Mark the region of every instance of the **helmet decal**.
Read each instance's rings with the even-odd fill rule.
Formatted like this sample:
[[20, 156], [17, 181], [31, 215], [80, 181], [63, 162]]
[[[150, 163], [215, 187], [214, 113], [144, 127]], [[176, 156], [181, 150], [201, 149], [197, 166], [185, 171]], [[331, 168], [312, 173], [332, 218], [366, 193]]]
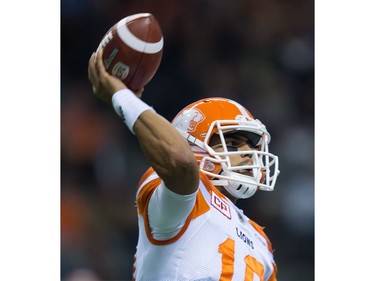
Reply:
[[199, 123], [200, 123], [205, 119], [205, 115], [199, 110], [194, 108], [191, 109], [183, 110], [182, 114], [178, 115], [173, 122], [174, 126], [177, 127], [182, 130], [188, 132], [194, 132]]
[[205, 116], [197, 109], [191, 109], [190, 113], [189, 113], [191, 116], [191, 118], [189, 122], [188, 131], [191, 132], [195, 131], [197, 125], [205, 119]]

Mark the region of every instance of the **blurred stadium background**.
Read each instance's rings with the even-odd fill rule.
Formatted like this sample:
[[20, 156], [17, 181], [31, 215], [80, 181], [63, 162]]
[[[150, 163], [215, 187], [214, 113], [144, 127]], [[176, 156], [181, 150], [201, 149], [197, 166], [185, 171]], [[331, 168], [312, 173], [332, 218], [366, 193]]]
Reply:
[[253, 0], [226, 1], [222, 0], [179, 1], [163, 0], [158, 1], [132, 0], [125, 1], [107, 0], [61, 0], [61, 280], [130, 280], [137, 237], [136, 209], [134, 205], [136, 184], [148, 165], [135, 139], [111, 108], [93, 97], [87, 75], [87, 63], [91, 53], [95, 51], [104, 33], [118, 20], [128, 15], [141, 12], [151, 12], [158, 19], [164, 33], [165, 45], [163, 58], [157, 74], [145, 89], [144, 100], [170, 121], [185, 105], [204, 97], [222, 96], [236, 100], [249, 109], [255, 117], [265, 123], [272, 136], [270, 150], [279, 156], [281, 173], [274, 192], [258, 192], [254, 197], [238, 202], [250, 218], [263, 225], [275, 248], [275, 258], [279, 268], [278, 280], [299, 281], [314, 281], [314, 0], [257, 1]]

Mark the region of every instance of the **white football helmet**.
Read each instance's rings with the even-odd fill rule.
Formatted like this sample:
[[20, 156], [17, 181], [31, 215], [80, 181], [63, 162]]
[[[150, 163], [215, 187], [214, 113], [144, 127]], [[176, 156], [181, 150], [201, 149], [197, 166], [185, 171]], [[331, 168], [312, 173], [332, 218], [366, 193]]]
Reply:
[[[189, 142], [197, 159], [201, 171], [206, 174], [215, 186], [222, 186], [233, 196], [241, 199], [251, 197], [258, 189], [266, 191], [273, 191], [279, 171], [278, 166], [278, 157], [268, 152], [268, 145], [271, 139], [270, 135], [265, 127], [259, 120], [254, 118], [248, 110], [238, 103], [229, 99], [221, 98], [205, 98], [191, 104], [180, 111], [173, 120], [172, 124]], [[232, 133], [240, 134], [246, 137], [251, 145], [251, 150], [228, 150], [225, 138], [228, 134], [234, 134]], [[229, 156], [234, 154], [241, 155], [249, 155], [253, 161], [250, 165], [233, 166], [230, 160]], [[216, 152], [210, 145], [211, 138], [214, 134], [218, 135], [221, 141], [223, 152]]]

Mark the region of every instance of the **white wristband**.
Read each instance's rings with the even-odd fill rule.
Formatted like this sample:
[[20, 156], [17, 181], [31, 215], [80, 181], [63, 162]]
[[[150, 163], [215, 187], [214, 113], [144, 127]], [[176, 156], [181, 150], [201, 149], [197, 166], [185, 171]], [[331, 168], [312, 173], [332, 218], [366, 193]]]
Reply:
[[138, 118], [144, 111], [149, 110], [155, 112], [155, 110], [140, 99], [129, 89], [122, 89], [114, 94], [112, 97], [112, 104], [115, 111], [122, 119], [132, 133], [134, 134], [133, 128], [134, 124]]

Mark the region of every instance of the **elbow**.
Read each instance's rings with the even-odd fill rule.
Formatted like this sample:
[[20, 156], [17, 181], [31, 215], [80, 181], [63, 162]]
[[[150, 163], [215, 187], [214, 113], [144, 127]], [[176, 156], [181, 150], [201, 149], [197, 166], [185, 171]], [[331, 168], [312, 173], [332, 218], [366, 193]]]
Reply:
[[197, 190], [199, 182], [199, 167], [196, 159], [194, 155], [191, 150], [185, 152], [181, 151], [176, 151], [173, 158], [172, 157], [168, 168], [162, 170], [159, 175], [163, 180], [168, 188], [179, 194], [189, 194], [193, 193]]
[[173, 158], [171, 159], [170, 164], [170, 169], [168, 169], [168, 173], [170, 173], [170, 176], [177, 175], [182, 178], [184, 179], [187, 177], [193, 177], [198, 179], [199, 177], [199, 169], [197, 161], [194, 155], [191, 151], [184, 152], [180, 151], [176, 151], [176, 152]]
[[196, 177], [198, 180], [199, 176], [199, 167], [196, 159], [193, 153], [191, 152], [180, 155], [176, 159], [176, 160], [174, 164], [176, 170], [181, 170], [177, 172], [180, 174], [187, 174]]

